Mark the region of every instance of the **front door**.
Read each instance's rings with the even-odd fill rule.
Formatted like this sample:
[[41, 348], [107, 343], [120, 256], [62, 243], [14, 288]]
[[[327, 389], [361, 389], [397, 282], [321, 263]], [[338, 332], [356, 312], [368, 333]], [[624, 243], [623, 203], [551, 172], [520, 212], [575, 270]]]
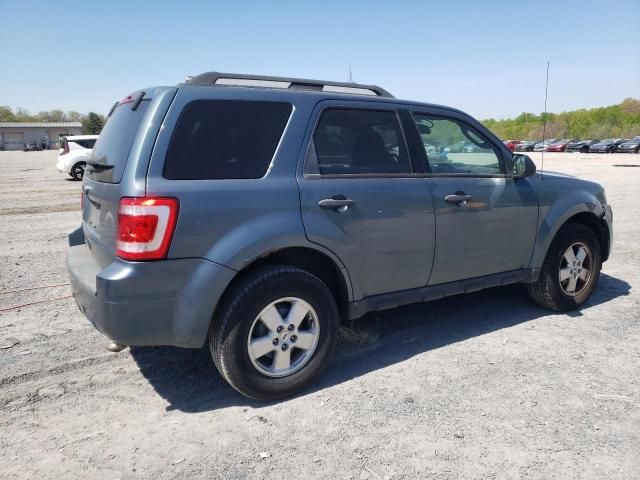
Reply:
[[536, 236], [538, 216], [538, 198], [530, 178], [513, 179], [510, 170], [510, 157], [479, 128], [472, 127], [464, 118], [426, 112], [412, 112], [428, 162], [429, 178], [436, 215], [436, 245], [434, 265], [429, 284], [438, 284], [527, 268], [533, 251]]
[[308, 239], [327, 248], [340, 258], [350, 275], [355, 300], [374, 295], [426, 286], [432, 264], [435, 236], [432, 196], [427, 179], [422, 175], [414, 174], [397, 113], [393, 107], [377, 105], [368, 109], [366, 102], [347, 105], [326, 101], [315, 113], [315, 127], [309, 136], [309, 146], [303, 171], [299, 176], [303, 222]]

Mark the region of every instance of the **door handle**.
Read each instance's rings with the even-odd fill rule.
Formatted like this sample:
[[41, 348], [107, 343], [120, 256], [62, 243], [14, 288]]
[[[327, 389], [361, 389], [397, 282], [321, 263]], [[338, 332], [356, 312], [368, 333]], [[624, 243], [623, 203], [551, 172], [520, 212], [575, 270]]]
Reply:
[[321, 199], [317, 204], [322, 208], [331, 209], [335, 209], [341, 213], [345, 212], [347, 209], [355, 204], [353, 200], [346, 198], [334, 198]]
[[460, 207], [464, 206], [472, 199], [472, 195], [468, 195], [463, 192], [457, 192], [454, 194], [445, 196], [444, 199], [447, 203], [455, 204]]

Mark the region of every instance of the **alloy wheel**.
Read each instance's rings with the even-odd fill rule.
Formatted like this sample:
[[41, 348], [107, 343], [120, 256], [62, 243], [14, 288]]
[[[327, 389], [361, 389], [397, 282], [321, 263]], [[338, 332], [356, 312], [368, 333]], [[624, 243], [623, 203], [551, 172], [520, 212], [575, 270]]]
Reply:
[[247, 342], [248, 355], [254, 367], [261, 373], [269, 377], [282, 377], [290, 375], [302, 369], [312, 357], [318, 344], [320, 328], [319, 320], [315, 311], [309, 303], [297, 297], [285, 297], [272, 302], [263, 309], [254, 320], [250, 329]]
[[592, 277], [593, 254], [587, 245], [581, 242], [577, 242], [568, 247], [560, 261], [559, 275], [560, 287], [566, 295], [574, 297], [583, 292], [587, 287]]
[[72, 175], [75, 179], [80, 180], [81, 180], [84, 174], [84, 166], [80, 165], [77, 165], [73, 167]]

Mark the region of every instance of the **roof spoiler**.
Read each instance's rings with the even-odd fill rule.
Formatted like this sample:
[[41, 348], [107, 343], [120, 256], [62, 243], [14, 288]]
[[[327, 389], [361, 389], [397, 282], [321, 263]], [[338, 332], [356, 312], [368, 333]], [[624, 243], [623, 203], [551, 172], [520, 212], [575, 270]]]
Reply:
[[184, 84], [189, 85], [245, 86], [250, 87], [275, 88], [298, 90], [307, 90], [375, 96], [394, 98], [392, 94], [380, 87], [375, 85], [368, 85], [349, 82], [339, 82], [282, 77], [214, 72], [207, 72], [199, 75], [187, 77]]

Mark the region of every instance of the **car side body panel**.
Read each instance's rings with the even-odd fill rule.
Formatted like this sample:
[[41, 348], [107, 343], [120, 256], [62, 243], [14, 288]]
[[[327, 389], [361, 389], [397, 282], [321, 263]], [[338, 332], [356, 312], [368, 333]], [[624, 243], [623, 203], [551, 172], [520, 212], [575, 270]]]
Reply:
[[[300, 190], [300, 206], [306, 235], [309, 241], [332, 251], [348, 269], [352, 281], [354, 300], [358, 301], [369, 296], [425, 286], [431, 271], [435, 241], [435, 225], [430, 186], [422, 174], [405, 173], [392, 175], [384, 174], [346, 176], [342, 175], [322, 176], [315, 169], [305, 172], [306, 155], [317, 124], [324, 111], [331, 109], [357, 111], [384, 111], [397, 116], [400, 109], [405, 106], [387, 102], [383, 104], [362, 100], [332, 100], [319, 102], [311, 118], [306, 134], [298, 165], [298, 182]], [[353, 201], [353, 206], [344, 211], [319, 207], [319, 201], [340, 195]]]
[[[180, 214], [169, 253], [169, 258], [197, 257], [211, 261], [236, 271], [241, 270], [257, 259], [285, 248], [294, 247], [310, 248], [330, 257], [342, 273], [351, 298], [351, 282], [344, 266], [337, 256], [327, 249], [308, 241], [305, 235], [300, 212], [298, 187], [295, 176], [297, 161], [309, 115], [318, 99], [303, 95], [274, 97], [273, 92], [263, 89], [210, 88], [194, 86], [180, 89], [169, 109], [155, 143], [147, 175], [147, 195], [173, 196], [180, 199]], [[263, 178], [235, 180], [170, 180], [163, 177], [163, 169], [173, 130], [185, 106], [193, 100], [276, 100], [291, 103], [293, 110], [269, 169]]]

